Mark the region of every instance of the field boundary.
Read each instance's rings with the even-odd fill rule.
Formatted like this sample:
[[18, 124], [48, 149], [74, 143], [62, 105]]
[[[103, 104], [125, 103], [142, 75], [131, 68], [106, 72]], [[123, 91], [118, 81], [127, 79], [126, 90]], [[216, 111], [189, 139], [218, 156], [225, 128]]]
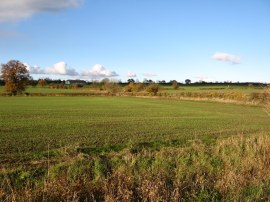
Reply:
[[[264, 106], [270, 102], [270, 97], [269, 93], [261, 92], [263, 93], [251, 93], [250, 95], [246, 95], [242, 93], [219, 93], [205, 92], [201, 93], [195, 92], [187, 92], [183, 93], [172, 94], [161, 92], [157, 93], [157, 95], [153, 95], [145, 92], [135, 93], [121, 93], [113, 94], [106, 91], [94, 91], [90, 92], [68, 93], [25, 93], [18, 96], [41, 97], [77, 97], [75, 96], [82, 97], [102, 96], [106, 96], [131, 97], [145, 98], [154, 99], [169, 99], [178, 100], [201, 101], [210, 101], [224, 103], [238, 104], [251, 105], [259, 105]], [[12, 96], [10, 93], [1, 93], [0, 96], [7, 97]]]

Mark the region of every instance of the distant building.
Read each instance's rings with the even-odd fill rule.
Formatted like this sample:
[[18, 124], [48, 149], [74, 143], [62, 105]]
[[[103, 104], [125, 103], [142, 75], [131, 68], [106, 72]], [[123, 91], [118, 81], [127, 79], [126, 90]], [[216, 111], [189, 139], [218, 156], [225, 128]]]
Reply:
[[75, 85], [80, 84], [78, 85], [83, 85], [87, 84], [86, 81], [82, 80], [66, 80], [65, 83], [67, 85]]

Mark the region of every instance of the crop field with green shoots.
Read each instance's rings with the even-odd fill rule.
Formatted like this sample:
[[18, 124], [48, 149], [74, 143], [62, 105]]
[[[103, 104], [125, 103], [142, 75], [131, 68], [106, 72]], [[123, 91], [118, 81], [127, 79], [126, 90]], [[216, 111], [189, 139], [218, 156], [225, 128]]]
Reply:
[[45, 151], [49, 148], [54, 149], [67, 146], [86, 147], [99, 147], [107, 145], [129, 144], [135, 142], [168, 141], [175, 140], [179, 142], [186, 142], [195, 138], [204, 139], [210, 139], [239, 134], [251, 134], [270, 131], [269, 119], [262, 107], [238, 105], [210, 102], [183, 101], [124, 97], [0, 97], [0, 149], [1, 161], [10, 160], [20, 158], [25, 155], [34, 155]]
[[16, 200], [53, 201], [68, 200], [72, 201], [81, 200], [93, 200], [104, 201], [129, 199], [128, 201], [143, 199], [147, 198], [151, 201], [176, 201], [180, 198], [191, 200], [214, 200], [267, 199], [270, 181], [268, 159], [270, 127], [270, 118], [263, 106], [224, 103], [208, 101], [184, 101], [173, 99], [100, 96], [78, 97], [45, 97], [31, 96], [5, 97], [1, 96], [0, 104], [0, 200], [11, 201]]

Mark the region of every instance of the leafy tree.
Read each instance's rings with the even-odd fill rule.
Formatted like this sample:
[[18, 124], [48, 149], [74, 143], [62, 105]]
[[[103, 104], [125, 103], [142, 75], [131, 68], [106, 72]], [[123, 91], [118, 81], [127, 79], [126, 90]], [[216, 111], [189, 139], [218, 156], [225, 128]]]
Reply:
[[150, 79], [148, 80], [149, 79], [145, 79], [144, 78], [143, 83], [148, 83], [149, 84], [154, 83], [154, 81]]
[[165, 84], [167, 82], [164, 80], [159, 81], [160, 84]]
[[39, 81], [38, 79], [38, 84], [39, 86], [44, 87], [46, 84], [47, 86], [47, 83], [45, 79], [40, 79]]
[[2, 67], [1, 71], [2, 75], [1, 76], [5, 82], [5, 90], [13, 95], [16, 95], [17, 93], [21, 93], [24, 91], [28, 81], [31, 77], [30, 78], [29, 72], [24, 64], [17, 60], [10, 60], [7, 64], [3, 64], [1, 65]]
[[129, 79], [128, 78], [127, 83], [135, 83], [135, 80], [133, 79]]
[[186, 79], [185, 82], [186, 84], [190, 84], [191, 82], [191, 80], [190, 79]]
[[110, 79], [109, 78], [105, 78], [101, 80], [100, 83], [101, 84], [103, 85], [110, 82]]
[[28, 85], [31, 85], [32, 87], [36, 87], [38, 83], [38, 81], [33, 79], [31, 76], [28, 81]]
[[172, 84], [173, 89], [177, 90], [179, 88], [178, 83], [175, 79], [174, 81], [173, 79]]

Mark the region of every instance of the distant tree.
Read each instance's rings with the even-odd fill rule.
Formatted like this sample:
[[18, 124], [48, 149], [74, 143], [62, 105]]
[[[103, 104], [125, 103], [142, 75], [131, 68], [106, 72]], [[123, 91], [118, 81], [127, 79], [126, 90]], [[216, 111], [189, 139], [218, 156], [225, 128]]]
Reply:
[[185, 82], [186, 84], [190, 84], [191, 82], [191, 80], [190, 79], [186, 79]]
[[31, 85], [32, 87], [36, 87], [36, 86], [38, 83], [38, 81], [33, 79], [31, 76], [28, 81], [28, 85]]
[[38, 85], [42, 87], [45, 87], [43, 86], [47, 85], [47, 83], [45, 79], [39, 79], [38, 81]]
[[162, 80], [157, 83], [164, 84], [167, 82], [165, 80]]
[[173, 89], [177, 90], [179, 88], [178, 83], [175, 79], [174, 81], [173, 79], [172, 84]]
[[4, 64], [0, 65], [2, 66], [1, 72], [2, 74], [1, 76], [5, 82], [5, 90], [13, 95], [16, 95], [17, 93], [21, 93], [24, 91], [28, 81], [30, 78], [29, 72], [24, 64], [19, 61], [15, 60], [12, 60], [7, 63], [8, 64]]
[[128, 78], [127, 83], [135, 83], [135, 80], [133, 79], [129, 79]]
[[143, 83], [150, 83], [148, 84], [153, 83], [154, 83], [154, 81], [150, 79], [148, 80], [149, 79], [145, 79], [144, 78]]
[[99, 82], [103, 85], [111, 81], [110, 80], [109, 78], [105, 78], [103, 79]]

